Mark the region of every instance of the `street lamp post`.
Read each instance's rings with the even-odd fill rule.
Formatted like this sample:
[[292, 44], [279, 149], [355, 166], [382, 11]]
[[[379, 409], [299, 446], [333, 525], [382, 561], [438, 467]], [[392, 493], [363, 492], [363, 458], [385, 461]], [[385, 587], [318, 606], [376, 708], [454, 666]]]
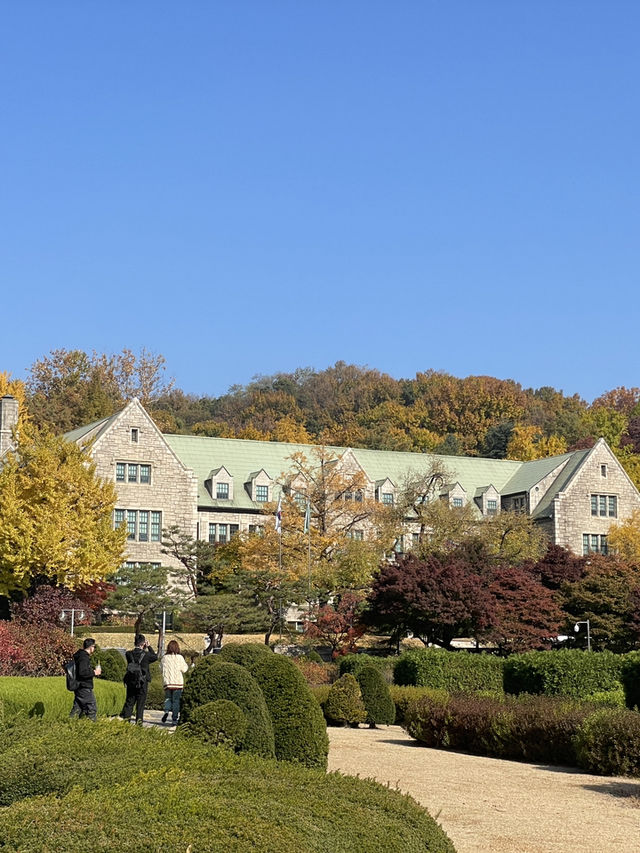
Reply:
[[590, 624], [590, 620], [586, 619], [588, 620], [579, 621], [574, 624], [574, 630], [577, 634], [580, 631], [579, 627], [582, 623], [586, 625], [587, 635], [587, 649], [590, 653], [591, 649]]
[[75, 618], [75, 614], [78, 613], [78, 617], [83, 620], [84, 616], [84, 610], [72, 608], [68, 609], [62, 609], [60, 617], [65, 622], [67, 612], [71, 614], [70, 627], [70, 635], [74, 637]]

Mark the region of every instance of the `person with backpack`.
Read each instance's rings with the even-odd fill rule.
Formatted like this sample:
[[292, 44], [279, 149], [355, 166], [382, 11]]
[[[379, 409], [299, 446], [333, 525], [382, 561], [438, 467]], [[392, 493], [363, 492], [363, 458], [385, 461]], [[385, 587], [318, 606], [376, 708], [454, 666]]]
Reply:
[[70, 718], [86, 716], [93, 721], [97, 721], [97, 704], [93, 688], [93, 678], [101, 674], [101, 668], [99, 664], [94, 668], [89, 657], [95, 652], [96, 641], [92, 638], [84, 638], [83, 647], [74, 654], [73, 661], [75, 665], [74, 700], [70, 714]]
[[165, 693], [164, 712], [162, 719], [162, 723], [166, 722], [170, 712], [173, 724], [177, 723], [179, 716], [181, 696], [184, 685], [184, 675], [188, 670], [189, 666], [181, 653], [180, 646], [176, 640], [171, 640], [168, 645], [166, 654], [162, 657], [160, 666], [162, 671], [164, 692]]
[[124, 706], [120, 716], [121, 720], [130, 721], [134, 705], [136, 709], [136, 723], [142, 724], [147, 697], [148, 685], [151, 680], [149, 665], [159, 659], [147, 642], [144, 635], [138, 634], [135, 638], [135, 649], [126, 652], [127, 668], [124, 678], [126, 689], [126, 697]]

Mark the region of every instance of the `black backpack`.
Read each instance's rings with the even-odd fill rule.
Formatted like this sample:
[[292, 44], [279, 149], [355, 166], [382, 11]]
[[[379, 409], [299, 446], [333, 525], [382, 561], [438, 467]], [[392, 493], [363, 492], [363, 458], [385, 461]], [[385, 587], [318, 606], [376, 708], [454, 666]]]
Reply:
[[136, 659], [132, 651], [132, 660], [128, 662], [126, 671], [124, 677], [124, 683], [129, 687], [137, 691], [141, 690], [145, 685], [147, 681], [146, 675], [141, 666], [141, 663], [146, 654], [146, 652]]
[[66, 680], [66, 686], [67, 690], [74, 692], [78, 689], [79, 683], [77, 677], [75, 658], [72, 658], [63, 664], [63, 668]]

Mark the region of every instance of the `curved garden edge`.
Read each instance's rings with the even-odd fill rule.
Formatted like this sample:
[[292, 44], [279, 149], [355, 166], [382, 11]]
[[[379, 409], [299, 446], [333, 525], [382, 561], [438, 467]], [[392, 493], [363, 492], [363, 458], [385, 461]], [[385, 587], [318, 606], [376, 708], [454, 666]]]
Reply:
[[575, 769], [534, 765], [431, 749], [418, 745], [399, 725], [374, 729], [330, 728], [329, 770], [376, 779], [411, 795], [437, 819], [461, 853], [564, 853], [568, 850], [579, 850], [583, 853], [636, 853], [640, 846], [640, 780], [592, 775]]

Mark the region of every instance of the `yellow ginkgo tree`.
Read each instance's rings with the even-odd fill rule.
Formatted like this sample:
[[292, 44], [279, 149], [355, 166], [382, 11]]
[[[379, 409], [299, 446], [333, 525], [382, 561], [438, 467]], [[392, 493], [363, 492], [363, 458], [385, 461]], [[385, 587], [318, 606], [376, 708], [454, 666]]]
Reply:
[[16, 591], [27, 592], [34, 581], [49, 580], [72, 589], [105, 578], [116, 571], [123, 561], [126, 532], [123, 527], [114, 530], [113, 515], [116, 497], [114, 484], [97, 478], [94, 465], [82, 449], [60, 437], [25, 424], [21, 429], [16, 450], [4, 458], [0, 472], [0, 595], [6, 596]]

